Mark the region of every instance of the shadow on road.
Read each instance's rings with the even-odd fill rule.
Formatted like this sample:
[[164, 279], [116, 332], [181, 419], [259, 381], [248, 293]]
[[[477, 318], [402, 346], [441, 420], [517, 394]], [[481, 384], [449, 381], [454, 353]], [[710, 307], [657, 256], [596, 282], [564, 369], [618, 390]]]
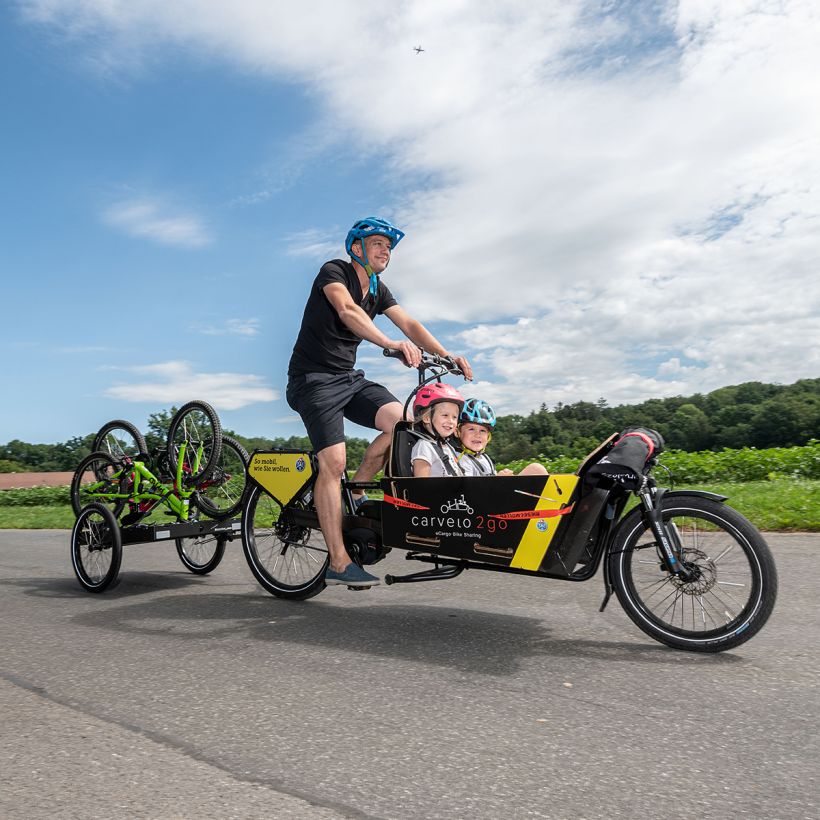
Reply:
[[[515, 615], [428, 605], [378, 603], [365, 609], [315, 602], [292, 602], [259, 595], [185, 593], [144, 602], [100, 607], [74, 615], [71, 620], [78, 626], [212, 643], [213, 651], [230, 651], [237, 640], [311, 647], [448, 667], [465, 673], [507, 676], [519, 672], [522, 662], [535, 658], [563, 657], [619, 660], [652, 665], [666, 665], [697, 661], [721, 665], [743, 663], [742, 658], [726, 654], [706, 656], [683, 653], [650, 643], [630, 643], [601, 640], [567, 639], [554, 636], [551, 629], [540, 619]], [[173, 588], [167, 575], [164, 589]], [[152, 574], [152, 589], [157, 590], [156, 578]]]
[[122, 579], [121, 575], [101, 594], [91, 593], [83, 589], [74, 577], [57, 577], [49, 578], [41, 577], [6, 579], [0, 580], [0, 586], [12, 586], [24, 588], [26, 595], [45, 598], [83, 598], [87, 600], [124, 600], [142, 594], [186, 588], [202, 583], [200, 578], [186, 571], [179, 571], [175, 573], [163, 572], [139, 572], [129, 571], [127, 575], [127, 583], [119, 589]]

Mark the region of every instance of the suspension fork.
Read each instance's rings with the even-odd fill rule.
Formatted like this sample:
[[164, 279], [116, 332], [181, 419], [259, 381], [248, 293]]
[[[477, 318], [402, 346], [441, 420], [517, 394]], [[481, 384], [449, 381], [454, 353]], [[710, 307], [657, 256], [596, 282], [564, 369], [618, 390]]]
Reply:
[[650, 527], [654, 535], [660, 556], [665, 562], [667, 570], [684, 581], [692, 580], [692, 572], [679, 560], [680, 550], [680, 543], [673, 527], [668, 527], [663, 520], [662, 509], [662, 500], [667, 490], [660, 488], [653, 491], [647, 487], [638, 493], [643, 510], [643, 517]]

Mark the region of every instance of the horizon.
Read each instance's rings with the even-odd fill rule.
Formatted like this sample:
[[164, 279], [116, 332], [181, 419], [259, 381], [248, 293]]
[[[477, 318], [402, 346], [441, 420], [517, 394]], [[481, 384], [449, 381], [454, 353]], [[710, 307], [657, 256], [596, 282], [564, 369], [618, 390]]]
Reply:
[[[692, 394], [662, 397], [651, 397], [643, 401], [678, 399], [691, 399], [697, 396], [707, 396], [718, 390], [737, 388], [749, 384], [756, 384], [784, 388], [792, 386], [799, 381], [820, 380], [820, 376], [798, 379], [788, 384], [782, 384], [770, 382], [744, 382], [724, 386], [702, 393], [697, 392]], [[594, 401], [581, 399], [575, 402], [563, 403], [544, 408], [540, 407], [518, 414], [524, 417], [539, 413], [543, 409], [554, 414], [561, 407], [572, 406], [581, 403], [600, 406], [600, 401], [604, 402], [602, 409], [609, 410], [616, 410], [626, 407], [636, 406], [644, 402], [624, 403], [614, 405], [608, 404], [603, 396]], [[0, 448], [14, 441], [21, 441], [26, 444], [51, 446], [64, 443], [73, 438], [82, 438], [95, 434], [106, 422], [115, 420], [113, 418], [101, 421], [94, 429], [84, 433], [76, 433], [63, 440], [50, 442], [27, 441], [20, 439], [10, 439], [0, 442]], [[228, 427], [223, 424], [223, 431], [227, 431], [229, 435], [237, 435], [245, 439], [265, 438], [273, 440], [279, 438], [287, 439], [296, 436], [307, 437], [306, 431], [283, 435], [246, 435], [243, 431]], [[175, 406], [158, 408], [146, 417], [144, 424], [130, 418], [124, 419], [135, 425], [144, 436], [147, 431], [149, 417], [155, 413], [172, 412]], [[359, 427], [356, 434], [347, 433], [347, 439], [356, 438], [370, 440], [376, 435], [377, 431]], [[499, 414], [499, 418], [515, 414]]]

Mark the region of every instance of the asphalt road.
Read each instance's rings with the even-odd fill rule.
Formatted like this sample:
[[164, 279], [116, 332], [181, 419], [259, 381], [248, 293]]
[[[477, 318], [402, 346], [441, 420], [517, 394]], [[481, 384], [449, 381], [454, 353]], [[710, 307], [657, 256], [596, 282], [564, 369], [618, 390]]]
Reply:
[[[218, 570], [204, 579], [186, 572], [171, 545], [125, 546], [120, 585], [98, 596], [82, 591], [70, 570], [68, 533], [61, 531], [0, 531], [0, 715], [0, 815], [4, 818], [338, 818], [688, 818], [695, 817], [814, 818], [818, 816], [818, 674], [820, 670], [820, 536], [770, 535], [780, 575], [780, 598], [768, 626], [748, 643], [729, 653], [707, 656], [666, 649], [635, 629], [614, 600], [600, 613], [601, 580], [578, 584], [468, 572], [456, 580], [352, 592], [337, 586], [302, 604], [276, 600], [257, 587], [235, 541]], [[400, 573], [417, 567], [392, 554], [378, 569]]]

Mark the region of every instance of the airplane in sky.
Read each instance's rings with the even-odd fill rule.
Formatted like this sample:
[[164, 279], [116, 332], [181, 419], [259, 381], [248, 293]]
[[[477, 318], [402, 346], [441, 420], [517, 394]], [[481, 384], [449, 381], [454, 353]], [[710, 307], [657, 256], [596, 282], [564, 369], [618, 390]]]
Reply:
[[418, 54], [426, 50], [419, 45], [420, 46], [416, 46], [412, 49]]

